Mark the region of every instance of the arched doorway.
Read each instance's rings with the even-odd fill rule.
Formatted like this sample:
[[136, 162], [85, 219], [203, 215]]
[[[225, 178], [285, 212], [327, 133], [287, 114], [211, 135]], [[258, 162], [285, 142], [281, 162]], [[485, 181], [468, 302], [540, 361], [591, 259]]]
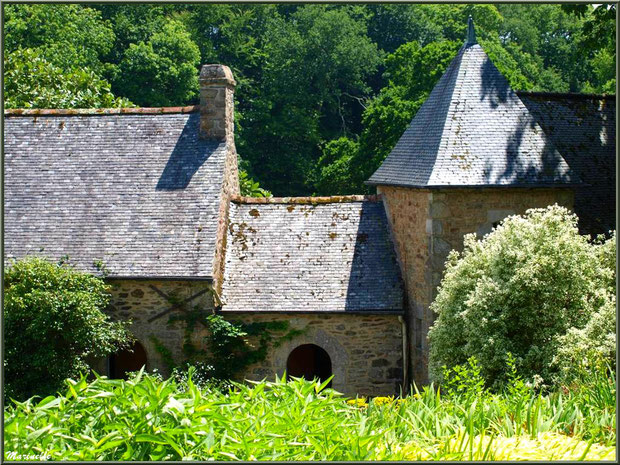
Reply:
[[[332, 375], [332, 367], [331, 360], [327, 352], [320, 347], [314, 344], [304, 344], [294, 349], [287, 358], [287, 373], [289, 377], [302, 377], [308, 380], [317, 378], [322, 382]], [[331, 381], [328, 386], [331, 387]]]
[[147, 364], [147, 358], [145, 348], [137, 341], [132, 347], [120, 351], [114, 354], [111, 354], [108, 360], [108, 366], [109, 378], [114, 379], [127, 379], [129, 372], [137, 371]]

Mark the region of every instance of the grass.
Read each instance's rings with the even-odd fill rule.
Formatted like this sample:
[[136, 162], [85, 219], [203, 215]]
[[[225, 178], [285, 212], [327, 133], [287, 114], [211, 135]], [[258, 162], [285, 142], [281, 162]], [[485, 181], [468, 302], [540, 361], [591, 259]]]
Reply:
[[190, 379], [181, 386], [171, 379], [163, 381], [141, 372], [128, 381], [105, 379], [68, 381], [66, 394], [39, 400], [34, 398], [8, 407], [5, 413], [5, 449], [21, 455], [46, 454], [53, 460], [423, 460], [541, 460], [566, 459], [615, 460], [615, 386], [609, 378], [591, 379], [590, 384], [573, 391], [539, 395], [526, 388], [498, 394], [479, 392], [444, 392], [431, 386], [404, 398], [348, 399], [316, 382], [300, 380], [236, 384], [231, 390], [199, 389]]

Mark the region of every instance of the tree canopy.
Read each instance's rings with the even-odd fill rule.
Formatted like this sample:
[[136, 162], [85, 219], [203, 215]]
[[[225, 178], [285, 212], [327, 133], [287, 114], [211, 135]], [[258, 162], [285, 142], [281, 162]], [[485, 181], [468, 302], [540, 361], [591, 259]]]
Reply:
[[464, 41], [467, 17], [472, 14], [480, 42], [514, 89], [568, 92], [615, 92], [615, 5], [510, 5], [290, 4], [100, 4], [14, 4], [5, 6], [5, 107], [72, 108], [137, 105], [146, 106], [188, 105], [198, 103], [197, 78], [200, 64], [218, 62], [230, 66], [238, 83], [236, 94], [236, 141], [243, 171], [276, 195], [340, 194], [365, 192], [363, 183], [386, 156]]

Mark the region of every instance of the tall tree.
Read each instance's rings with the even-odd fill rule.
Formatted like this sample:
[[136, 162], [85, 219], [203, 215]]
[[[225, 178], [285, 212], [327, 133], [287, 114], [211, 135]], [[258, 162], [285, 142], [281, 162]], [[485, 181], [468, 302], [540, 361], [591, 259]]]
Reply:
[[364, 79], [374, 71], [380, 60], [379, 51], [366, 35], [366, 15], [362, 8], [352, 6], [340, 7], [321, 5], [302, 5], [287, 17], [280, 14], [274, 17], [265, 33], [263, 53], [266, 57], [258, 85], [261, 95], [243, 112], [243, 125], [241, 129], [239, 149], [253, 166], [253, 172], [265, 187], [281, 195], [308, 194], [312, 192], [310, 177], [320, 153], [318, 148], [321, 141], [349, 132], [359, 98], [369, 91]]
[[18, 49], [36, 49], [45, 60], [64, 70], [89, 68], [99, 74], [103, 71], [104, 65], [102, 58], [112, 49], [115, 38], [114, 33], [109, 22], [102, 19], [101, 14], [94, 9], [72, 4], [13, 4], [4, 6], [5, 21], [4, 26], [5, 51], [9, 53]]
[[186, 104], [197, 98], [198, 90], [198, 78], [197, 73], [200, 62], [200, 53], [198, 47], [192, 40], [189, 33], [181, 22], [171, 20], [162, 25], [161, 29], [153, 34], [146, 43], [142, 41], [136, 44], [130, 44], [119, 65], [119, 77], [114, 81], [115, 87], [121, 95], [127, 95], [136, 103], [143, 106], [170, 106]]
[[77, 5], [39, 5], [15, 4], [5, 6], [5, 35], [4, 78], [5, 105], [9, 108], [76, 108], [132, 106], [129, 100], [115, 97], [108, 82], [104, 77], [107, 65], [102, 58], [113, 48], [114, 34], [109, 23], [103, 19], [98, 11]]

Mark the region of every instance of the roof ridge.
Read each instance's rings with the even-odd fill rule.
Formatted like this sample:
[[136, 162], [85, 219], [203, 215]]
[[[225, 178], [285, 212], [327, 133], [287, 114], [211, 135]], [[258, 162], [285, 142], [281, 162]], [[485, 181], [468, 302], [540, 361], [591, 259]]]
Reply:
[[382, 197], [379, 193], [375, 195], [351, 195], [329, 196], [321, 196], [313, 197], [309, 196], [305, 197], [273, 197], [263, 198], [249, 197], [238, 195], [234, 195], [230, 198], [232, 202], [240, 204], [309, 204], [313, 205], [318, 204], [357, 202], [367, 201], [372, 202], [376, 202], [380, 201]]
[[[460, 114], [465, 110], [460, 108], [461, 96], [464, 91], [463, 86], [461, 81], [466, 79], [467, 71], [467, 66], [462, 66], [463, 55], [467, 52], [469, 48], [476, 46], [481, 49], [481, 46], [475, 42], [470, 44], [466, 42], [458, 52], [459, 60], [457, 64], [456, 56], [451, 63], [455, 63], [456, 74], [453, 86], [450, 100], [445, 117], [452, 115], [452, 120], [458, 120], [461, 116]], [[440, 135], [438, 150], [450, 148], [450, 142], [456, 143], [453, 132], [449, 125], [444, 124]], [[444, 74], [448, 75], [448, 69]], [[432, 172], [428, 180], [432, 177]], [[474, 23], [468, 22], [470, 25]]]
[[116, 108], [98, 108], [76, 109], [4, 109], [4, 116], [93, 116], [125, 114], [164, 114], [187, 113], [195, 112], [199, 110], [199, 105], [191, 105], [187, 106], [165, 107], [138, 107]]
[[565, 92], [534, 91], [515, 91], [517, 95], [531, 96], [536, 97], [538, 96], [543, 97], [568, 98], [585, 99], [608, 100], [615, 100], [616, 96], [615, 94], [601, 94], [587, 93]]

